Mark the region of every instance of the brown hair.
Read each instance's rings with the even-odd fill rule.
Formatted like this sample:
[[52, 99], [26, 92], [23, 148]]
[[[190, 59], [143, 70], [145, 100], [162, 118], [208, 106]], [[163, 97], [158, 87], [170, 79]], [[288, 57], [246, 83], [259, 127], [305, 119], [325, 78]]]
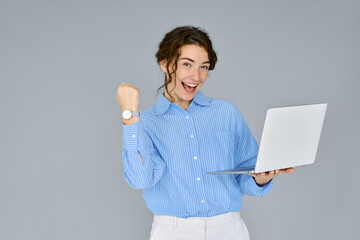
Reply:
[[[171, 94], [173, 89], [169, 92], [168, 88], [168, 84], [172, 81], [172, 74], [175, 74], [177, 67], [177, 62], [180, 55], [180, 48], [185, 45], [196, 45], [202, 47], [207, 51], [210, 63], [209, 70], [213, 70], [217, 61], [217, 56], [213, 48], [212, 43], [208, 34], [202, 29], [196, 27], [190, 26], [182, 26], [174, 29], [167, 33], [164, 38], [160, 43], [158, 52], [156, 54], [157, 62], [160, 64], [161, 61], [166, 60], [167, 64], [166, 68], [167, 70], [167, 75], [165, 74], [165, 82], [158, 90], [158, 92], [161, 88], [165, 87], [165, 91], [170, 95], [172, 101], [175, 100]], [[174, 63], [170, 72], [169, 68], [172, 63]], [[168, 74], [169, 78], [167, 79]]]

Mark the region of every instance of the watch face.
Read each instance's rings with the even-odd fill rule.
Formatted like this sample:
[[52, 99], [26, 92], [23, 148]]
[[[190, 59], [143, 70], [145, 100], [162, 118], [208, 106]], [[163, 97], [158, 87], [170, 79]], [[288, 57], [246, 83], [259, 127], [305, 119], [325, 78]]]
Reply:
[[132, 115], [130, 110], [124, 110], [122, 114], [122, 117], [127, 120], [131, 118], [131, 114]]

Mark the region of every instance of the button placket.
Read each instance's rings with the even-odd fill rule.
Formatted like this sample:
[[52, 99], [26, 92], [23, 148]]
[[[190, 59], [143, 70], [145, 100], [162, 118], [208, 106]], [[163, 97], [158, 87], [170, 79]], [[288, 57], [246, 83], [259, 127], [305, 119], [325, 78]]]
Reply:
[[195, 130], [195, 126], [193, 121], [190, 115], [186, 115], [185, 118], [186, 119], [185, 123], [187, 127], [187, 133], [189, 137], [190, 152], [192, 156], [194, 169], [193, 171], [195, 176], [194, 176], [196, 180], [195, 181], [198, 191], [198, 196], [200, 200], [201, 205], [204, 206], [201, 208], [207, 208], [207, 205], [205, 201], [206, 197], [203, 182], [201, 178], [203, 174], [202, 169], [201, 163], [199, 160], [199, 149], [196, 131]]

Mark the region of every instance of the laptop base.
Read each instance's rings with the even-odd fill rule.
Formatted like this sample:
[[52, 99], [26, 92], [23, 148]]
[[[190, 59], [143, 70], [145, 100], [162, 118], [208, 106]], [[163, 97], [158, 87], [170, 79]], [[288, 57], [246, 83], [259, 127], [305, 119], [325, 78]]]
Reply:
[[250, 166], [246, 167], [242, 167], [234, 169], [223, 170], [221, 171], [207, 172], [207, 174], [244, 174], [255, 173], [255, 166]]

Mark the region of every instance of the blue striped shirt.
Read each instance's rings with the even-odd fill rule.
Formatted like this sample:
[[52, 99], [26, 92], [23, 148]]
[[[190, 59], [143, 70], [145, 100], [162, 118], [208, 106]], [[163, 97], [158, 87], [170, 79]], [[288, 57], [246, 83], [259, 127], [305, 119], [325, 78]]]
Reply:
[[155, 214], [182, 217], [209, 217], [229, 212], [240, 211], [242, 207], [242, 195], [250, 195], [263, 196], [271, 190], [273, 184], [272, 180], [264, 186], [259, 187], [250, 175], [210, 175], [205, 172], [227, 169], [255, 164], [258, 151], [258, 146], [246, 123], [237, 108], [232, 103], [204, 96], [201, 92], [197, 92], [186, 112], [178, 104], [170, 103], [162, 94], [154, 106], [148, 110], [141, 112], [140, 122], [130, 125], [123, 125], [123, 156], [124, 176], [129, 185], [137, 189], [143, 189], [143, 196], [149, 209]]

